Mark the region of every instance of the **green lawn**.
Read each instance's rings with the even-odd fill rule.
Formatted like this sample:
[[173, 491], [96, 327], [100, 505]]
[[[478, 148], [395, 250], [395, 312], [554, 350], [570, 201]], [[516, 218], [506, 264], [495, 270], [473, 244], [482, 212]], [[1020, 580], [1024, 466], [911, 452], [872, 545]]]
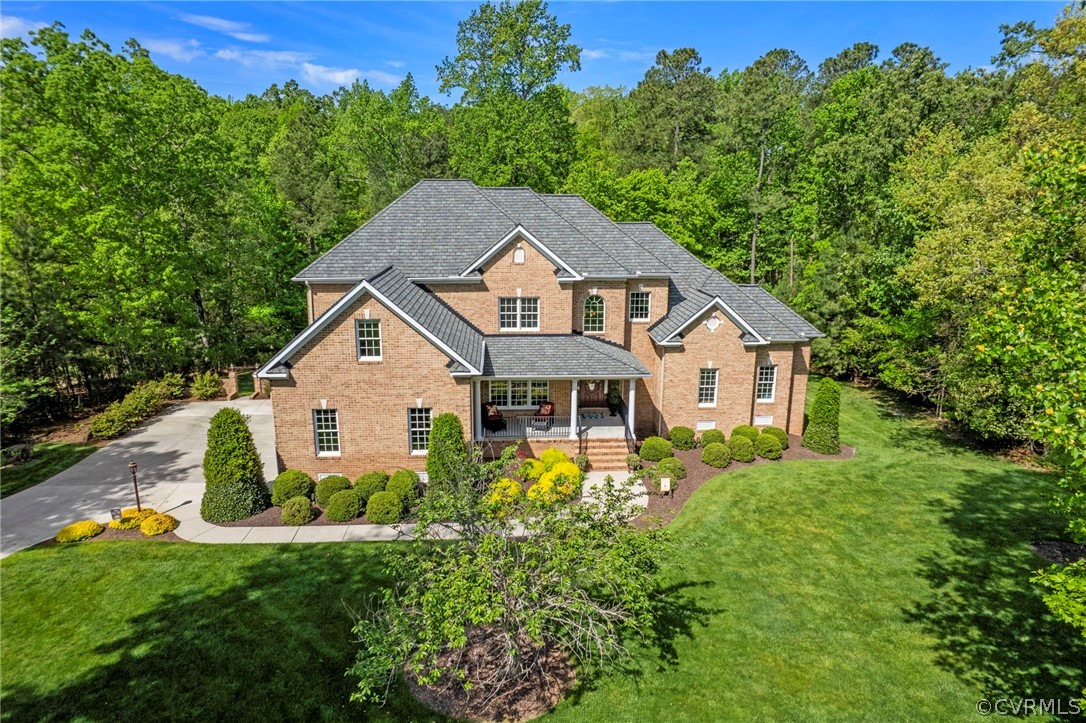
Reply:
[[36, 444], [34, 448], [34, 458], [29, 462], [8, 468], [0, 472], [0, 499], [33, 486], [51, 477], [76, 463], [96, 450], [96, 446], [91, 444], [50, 442]]
[[[1051, 479], [954, 446], [925, 424], [896, 416], [871, 398], [846, 389], [843, 398], [843, 438], [860, 449], [857, 459], [765, 465], [723, 475], [701, 488], [673, 525], [680, 546], [667, 575], [671, 590], [670, 613], [624, 671], [593, 682], [550, 716], [555, 720], [972, 719], [980, 697], [1070, 698], [1086, 680], [1086, 647], [1070, 628], [1052, 621], [1027, 577], [1042, 562], [1029, 553], [1029, 541], [1059, 535], [1062, 525], [1046, 509]], [[380, 547], [363, 545], [225, 546], [116, 542], [27, 550], [0, 562], [3, 634], [0, 640], [0, 708], [8, 719], [145, 719], [148, 714], [184, 718], [429, 719], [399, 691], [384, 711], [366, 711], [346, 701], [352, 682], [342, 675], [353, 655], [345, 604], [361, 606], [365, 591], [383, 582], [375, 574]]]

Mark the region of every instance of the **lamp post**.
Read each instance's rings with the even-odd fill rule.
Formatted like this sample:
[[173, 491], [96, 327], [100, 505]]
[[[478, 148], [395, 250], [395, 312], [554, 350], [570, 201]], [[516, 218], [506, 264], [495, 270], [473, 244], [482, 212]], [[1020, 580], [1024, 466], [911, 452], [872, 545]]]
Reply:
[[142, 512], [140, 502], [137, 477], [137, 465], [133, 459], [128, 463], [128, 468], [131, 473], [136, 499], [136, 507], [138, 512]]

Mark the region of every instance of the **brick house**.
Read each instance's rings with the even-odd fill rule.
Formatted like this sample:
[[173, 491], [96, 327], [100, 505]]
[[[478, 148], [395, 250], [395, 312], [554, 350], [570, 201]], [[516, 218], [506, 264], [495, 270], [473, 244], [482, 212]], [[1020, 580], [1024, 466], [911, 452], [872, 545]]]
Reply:
[[470, 438], [493, 452], [518, 440], [536, 452], [549, 445], [589, 454], [596, 468], [621, 467], [629, 445], [678, 425], [729, 432], [737, 424], [773, 425], [801, 434], [812, 338], [822, 334], [760, 286], [735, 284], [705, 265], [650, 223], [614, 223], [579, 196], [542, 194], [523, 188], [481, 188], [465, 180], [429, 180], [420, 182], [296, 276], [307, 288], [309, 326], [256, 373], [270, 382], [279, 464], [318, 475], [337, 473], [353, 476], [376, 469], [423, 468], [431, 418], [446, 411], [459, 415]]

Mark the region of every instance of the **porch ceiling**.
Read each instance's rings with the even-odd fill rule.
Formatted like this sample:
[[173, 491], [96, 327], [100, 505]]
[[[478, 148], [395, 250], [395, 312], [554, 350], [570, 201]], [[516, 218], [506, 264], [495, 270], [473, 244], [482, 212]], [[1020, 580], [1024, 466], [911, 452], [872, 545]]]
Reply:
[[650, 372], [633, 354], [624, 348], [597, 338], [578, 335], [533, 335], [485, 335], [485, 351], [483, 376], [491, 378], [581, 378], [590, 379], [651, 377]]

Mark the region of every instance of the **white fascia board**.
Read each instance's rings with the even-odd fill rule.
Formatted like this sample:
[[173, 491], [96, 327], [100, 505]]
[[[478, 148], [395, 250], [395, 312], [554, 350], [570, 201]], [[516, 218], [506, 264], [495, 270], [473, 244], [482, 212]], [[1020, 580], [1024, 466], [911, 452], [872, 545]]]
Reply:
[[378, 301], [450, 357], [468, 369], [470, 374], [481, 374], [481, 370], [472, 365], [430, 332], [389, 299], [377, 291], [368, 281], [362, 280], [324, 313], [290, 342], [256, 373], [259, 378], [288, 378], [283, 376], [268, 376], [264, 370], [272, 368], [286, 361], [302, 346], [322, 330], [348, 306], [356, 300], [364, 292], [369, 293]]
[[754, 330], [747, 322], [719, 297], [714, 297], [711, 301], [693, 315], [677, 329], [666, 337], [660, 345], [673, 345], [672, 341], [674, 337], [685, 330], [701, 316], [714, 307], [718, 308], [739, 327], [756, 338], [755, 342], [747, 342], [743, 344], [754, 346], [770, 343]]
[[480, 267], [516, 237], [520, 236], [557, 266], [565, 270], [576, 281], [583, 280], [582, 276], [575, 271], [541, 242], [519, 224], [515, 228], [474, 261], [461, 273], [461, 277], [465, 277]]

